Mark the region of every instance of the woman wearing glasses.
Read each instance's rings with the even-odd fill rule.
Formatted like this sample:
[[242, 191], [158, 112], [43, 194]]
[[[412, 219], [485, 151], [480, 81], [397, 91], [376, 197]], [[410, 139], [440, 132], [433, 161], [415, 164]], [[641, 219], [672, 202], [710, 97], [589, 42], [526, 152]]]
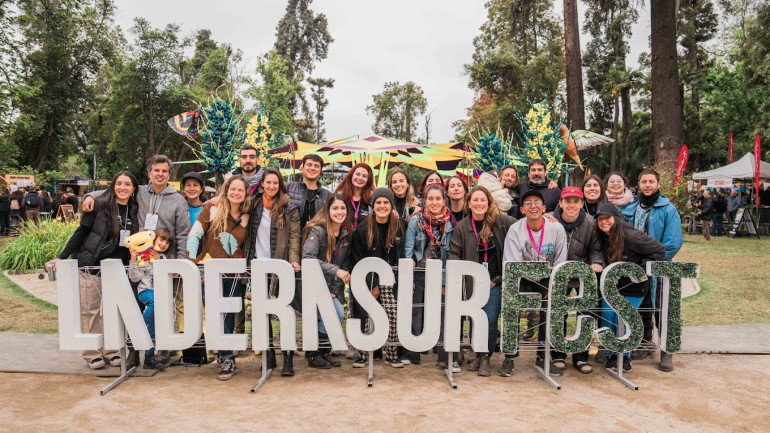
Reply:
[[[484, 308], [488, 318], [488, 353], [477, 354], [475, 361], [469, 366], [468, 371], [478, 371], [479, 376], [491, 376], [490, 360], [496, 343], [498, 318], [501, 310], [502, 295], [501, 291], [503, 258], [502, 249], [506, 234], [510, 226], [516, 222], [515, 218], [499, 212], [490, 192], [482, 186], [475, 186], [465, 199], [465, 211], [472, 217], [461, 220], [458, 224], [451, 239], [449, 255], [449, 260], [465, 260], [477, 262], [485, 266], [489, 272], [491, 283], [490, 297]], [[467, 297], [472, 295], [472, 281], [471, 277], [466, 277], [466, 283]]]
[[[406, 232], [405, 247], [405, 258], [412, 258], [416, 267], [424, 268], [428, 259], [440, 259], [442, 263], [442, 268], [445, 269], [451, 238], [456, 225], [456, 220], [446, 205], [446, 192], [440, 184], [432, 184], [425, 189], [424, 198], [425, 207], [417, 214], [410, 219]], [[414, 287], [413, 302], [422, 304], [424, 297], [425, 273], [416, 271], [414, 275]], [[422, 332], [423, 314], [419, 310], [413, 313], [413, 334], [418, 335]], [[419, 363], [419, 354], [410, 352], [402, 359], [408, 363]], [[439, 348], [439, 364], [446, 364], [448, 357], [443, 348]], [[455, 372], [460, 372], [459, 362], [452, 366]], [[442, 275], [442, 295], [444, 291], [445, 275]]]
[[634, 199], [632, 192], [627, 188], [628, 182], [628, 178], [622, 173], [617, 171], [613, 171], [605, 178], [605, 182], [607, 201], [613, 204], [617, 207], [620, 208], [632, 202]]

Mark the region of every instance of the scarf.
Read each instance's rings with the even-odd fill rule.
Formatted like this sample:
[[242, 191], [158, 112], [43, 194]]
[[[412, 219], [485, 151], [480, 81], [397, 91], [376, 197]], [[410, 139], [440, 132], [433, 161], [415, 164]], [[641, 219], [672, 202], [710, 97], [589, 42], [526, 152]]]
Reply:
[[430, 246], [434, 249], [438, 249], [441, 247], [440, 240], [442, 238], [448, 221], [450, 222], [452, 228], [456, 226], [456, 221], [450, 210], [445, 205], [439, 216], [435, 216], [430, 213], [426, 206], [421, 213], [421, 221], [420, 228], [424, 230], [428, 236], [430, 241]]
[[639, 194], [639, 199], [640, 203], [643, 208], [649, 208], [653, 206], [657, 201], [660, 196], [660, 190], [658, 190], [650, 196], [647, 196], [642, 193]]
[[554, 210], [553, 215], [562, 225], [567, 233], [571, 232], [582, 224], [585, 219], [586, 215], [585, 209], [581, 209], [579, 214], [577, 220], [571, 223], [567, 223], [562, 219], [561, 208], [562, 207], [558, 207]]
[[529, 189], [540, 190], [547, 189], [549, 184], [550, 184], [550, 180], [546, 177], [546, 178], [543, 182], [538, 184], [531, 181], [529, 183]]
[[629, 189], [625, 187], [624, 192], [618, 195], [613, 194], [608, 191], [607, 190], [606, 194], [608, 201], [615, 205], [616, 207], [620, 208], [632, 202], [633, 200], [633, 195]]
[[588, 203], [586, 200], [584, 203], [584, 208], [587, 213], [592, 216], [595, 216], [597, 211], [599, 202], [593, 203]]
[[262, 198], [263, 208], [267, 210], [270, 210], [272, 205], [272, 202], [268, 199], [266, 195], [263, 195]]

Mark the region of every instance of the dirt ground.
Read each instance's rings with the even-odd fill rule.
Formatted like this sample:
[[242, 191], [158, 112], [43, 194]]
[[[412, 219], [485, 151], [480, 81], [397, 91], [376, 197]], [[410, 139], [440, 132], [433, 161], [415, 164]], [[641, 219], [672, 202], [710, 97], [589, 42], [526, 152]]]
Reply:
[[[351, 360], [344, 360], [343, 367], [325, 371], [308, 369], [302, 359], [297, 359], [297, 376], [283, 379], [278, 372], [255, 395], [249, 392], [260, 376], [256, 360], [238, 359], [239, 371], [229, 382], [217, 381], [215, 364], [199, 367], [173, 367], [150, 378], [131, 378], [103, 397], [99, 392], [111, 379], [69, 374], [22, 374], [0, 373], [0, 431], [154, 431], [213, 432], [245, 429], [250, 431], [421, 432], [521, 431], [531, 432], [568, 431], [605, 432], [621, 431], [680, 432], [759, 432], [768, 430], [767, 408], [770, 379], [768, 356], [683, 354], [675, 356], [676, 371], [662, 374], [652, 358], [636, 362], [628, 377], [641, 388], [635, 393], [598, 368], [591, 375], [582, 375], [570, 367], [558, 380], [563, 390], [556, 391], [538, 376], [533, 367], [533, 354], [525, 353], [517, 359], [514, 377], [481, 377], [465, 371], [455, 376], [459, 389], [451, 390], [432, 357], [423, 356], [424, 363], [395, 369], [376, 362], [374, 387], [366, 388], [366, 369], [351, 369]], [[493, 357], [494, 370], [501, 364], [501, 355]]]

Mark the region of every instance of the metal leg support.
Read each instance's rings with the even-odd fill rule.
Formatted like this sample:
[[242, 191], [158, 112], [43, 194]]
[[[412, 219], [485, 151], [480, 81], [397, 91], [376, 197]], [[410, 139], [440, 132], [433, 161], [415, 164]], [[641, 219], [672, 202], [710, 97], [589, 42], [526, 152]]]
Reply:
[[373, 355], [373, 351], [369, 351], [368, 354], [368, 369], [367, 386], [372, 388], [373, 384], [373, 366], [374, 362]]
[[100, 395], [104, 395], [111, 390], [128, 378], [132, 374], [136, 371], [136, 366], [129, 369], [126, 368], [127, 349], [124, 345], [124, 347], [120, 349], [121, 367], [120, 365], [121, 372], [120, 376], [111, 383], [106, 387], [100, 391]]
[[267, 358], [267, 351], [262, 351], [262, 376], [258, 382], [251, 390], [252, 393], [256, 393], [261, 386], [264, 385], [271, 375], [274, 369], [268, 369]]
[[[638, 391], [638, 386], [624, 377], [623, 372], [623, 353], [617, 353], [617, 363], [616, 367], [617, 371], [613, 371], [611, 368], [606, 368], [607, 373], [615, 378], [629, 388], [635, 391]], [[619, 336], [624, 335], [625, 331], [624, 329], [625, 327], [624, 323], [621, 319], [619, 325], [618, 323], [617, 334]]]
[[447, 362], [447, 367], [444, 372], [447, 379], [452, 389], [457, 389], [457, 387], [456, 383], [453, 378], [453, 374], [452, 367], [454, 356], [453, 358], [453, 353], [449, 352], [447, 352], [448, 357]]
[[550, 353], [548, 341], [546, 339], [546, 347], [544, 350], [545, 353], [544, 358], [544, 369], [538, 366], [534, 366], [543, 379], [547, 382], [557, 390], [561, 390], [560, 384], [553, 379], [550, 375], [551, 354]]

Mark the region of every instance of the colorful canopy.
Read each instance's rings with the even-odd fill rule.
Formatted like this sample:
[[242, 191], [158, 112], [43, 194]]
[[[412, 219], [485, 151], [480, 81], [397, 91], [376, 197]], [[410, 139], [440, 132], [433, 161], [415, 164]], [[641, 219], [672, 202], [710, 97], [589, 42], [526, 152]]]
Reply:
[[403, 163], [429, 170], [436, 170], [446, 175], [454, 174], [459, 163], [468, 156], [463, 142], [458, 142], [442, 144], [419, 144], [373, 135], [363, 137], [353, 136], [327, 143], [317, 144], [302, 142], [294, 142], [287, 146], [270, 150], [271, 157], [279, 160], [282, 168], [299, 168], [303, 157], [311, 153], [321, 156], [326, 164], [334, 162], [350, 165], [360, 162], [367, 162], [376, 172], [379, 167], [379, 177], [378, 185], [384, 184], [384, 174], [388, 168]]

